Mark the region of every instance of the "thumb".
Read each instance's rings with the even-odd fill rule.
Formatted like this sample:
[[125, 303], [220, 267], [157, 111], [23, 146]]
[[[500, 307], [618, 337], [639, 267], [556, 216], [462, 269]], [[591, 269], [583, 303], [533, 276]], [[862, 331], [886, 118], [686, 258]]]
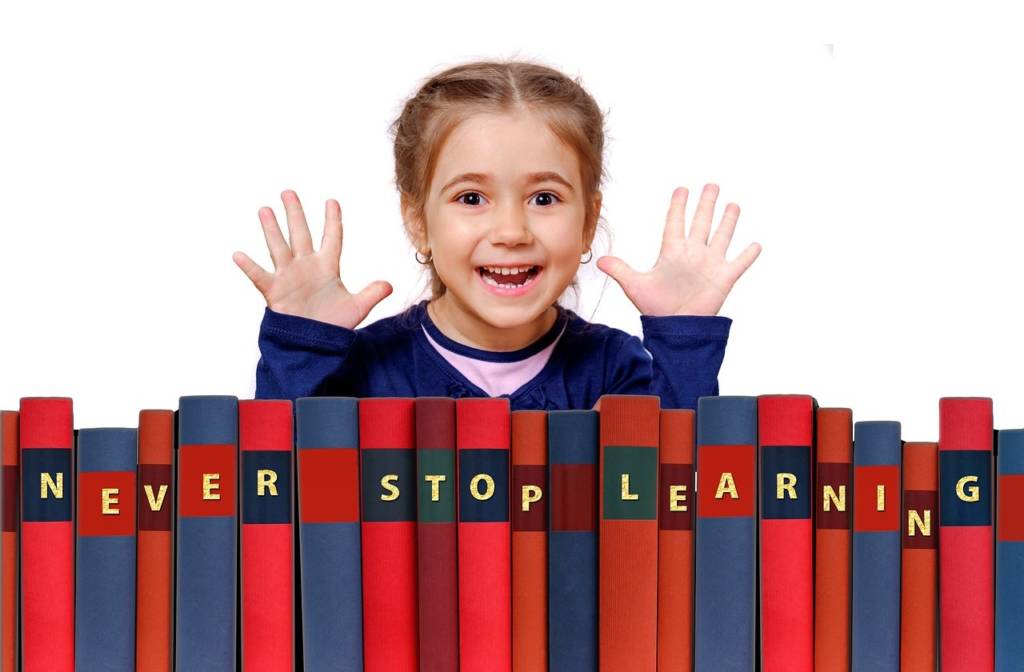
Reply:
[[367, 313], [382, 300], [392, 293], [393, 289], [392, 285], [385, 281], [375, 281], [363, 288], [355, 297], [356, 300], [362, 309]]
[[629, 289], [638, 273], [624, 261], [618, 257], [607, 255], [599, 258], [597, 262], [598, 268], [614, 279], [628, 295]]

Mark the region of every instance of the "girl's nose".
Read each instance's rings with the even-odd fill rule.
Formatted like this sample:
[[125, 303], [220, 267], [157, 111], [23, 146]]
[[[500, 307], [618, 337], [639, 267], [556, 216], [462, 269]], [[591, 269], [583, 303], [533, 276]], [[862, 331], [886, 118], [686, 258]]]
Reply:
[[512, 205], [496, 209], [490, 232], [489, 239], [492, 244], [507, 245], [529, 244], [533, 239], [527, 215], [523, 209]]

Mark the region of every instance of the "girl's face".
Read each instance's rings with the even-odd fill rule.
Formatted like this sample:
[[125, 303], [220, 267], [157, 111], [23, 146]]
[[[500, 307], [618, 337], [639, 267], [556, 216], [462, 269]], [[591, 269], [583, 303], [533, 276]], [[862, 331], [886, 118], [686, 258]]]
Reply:
[[[591, 246], [593, 226], [585, 228], [585, 205], [578, 160], [574, 152], [560, 141], [540, 118], [526, 111], [515, 114], [477, 114], [462, 122], [449, 136], [438, 157], [425, 207], [425, 236], [413, 237], [432, 254], [435, 269], [448, 291], [446, 310], [456, 310], [463, 322], [503, 329], [527, 326], [541, 319], [575, 277], [583, 253]], [[595, 195], [595, 213], [600, 207], [600, 194]]]

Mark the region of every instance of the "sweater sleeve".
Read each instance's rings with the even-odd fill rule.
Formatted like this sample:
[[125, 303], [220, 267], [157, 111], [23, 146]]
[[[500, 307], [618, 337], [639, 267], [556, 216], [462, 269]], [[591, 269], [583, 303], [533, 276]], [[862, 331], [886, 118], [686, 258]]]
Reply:
[[698, 397], [719, 395], [718, 375], [723, 359], [732, 319], [720, 316], [666, 316], [660, 317], [641, 315], [643, 341], [633, 335], [623, 343], [615, 362], [609, 393], [624, 394], [655, 394], [660, 396], [662, 408], [684, 408], [695, 409]]
[[308, 318], [276, 312], [267, 307], [261, 324], [258, 342], [261, 355], [257, 365], [255, 399], [295, 399], [308, 396], [337, 395], [356, 395], [354, 382], [357, 378], [350, 369], [358, 358], [351, 355], [356, 346], [357, 331]]

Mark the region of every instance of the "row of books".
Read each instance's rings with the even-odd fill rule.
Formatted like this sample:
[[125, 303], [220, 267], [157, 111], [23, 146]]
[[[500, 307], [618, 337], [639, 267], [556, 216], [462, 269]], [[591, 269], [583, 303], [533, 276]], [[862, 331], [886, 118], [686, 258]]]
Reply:
[[142, 410], [137, 428], [74, 429], [71, 398], [23, 397], [18, 411], [2, 411], [1, 670], [206, 670], [669, 671], [936, 670], [1024, 670], [1024, 430], [993, 431], [991, 398], [942, 398], [938, 442], [903, 442], [898, 421], [853, 421], [850, 408], [822, 408], [807, 394], [701, 397], [696, 410], [661, 409], [657, 396], [608, 395], [592, 410], [510, 412], [506, 398], [304, 398], [294, 401], [184, 395], [177, 410]]

